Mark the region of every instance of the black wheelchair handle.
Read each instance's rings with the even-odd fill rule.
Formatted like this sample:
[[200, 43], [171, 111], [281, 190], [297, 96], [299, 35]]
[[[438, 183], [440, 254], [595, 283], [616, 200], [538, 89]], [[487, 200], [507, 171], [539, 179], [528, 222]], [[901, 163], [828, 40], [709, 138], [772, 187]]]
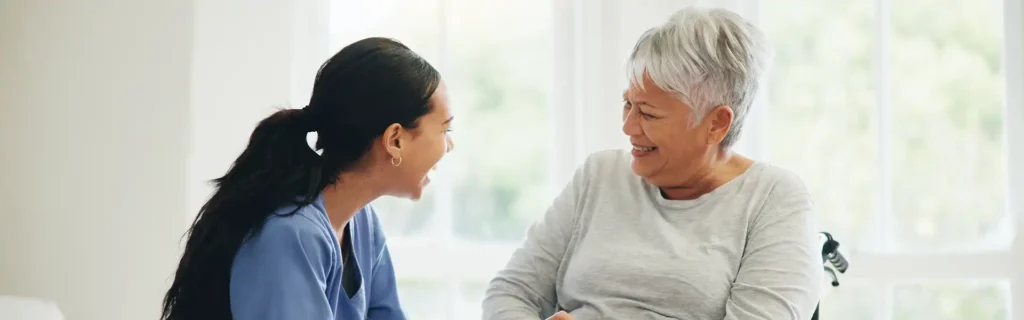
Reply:
[[837, 250], [828, 255], [828, 261], [837, 271], [841, 273], [845, 273], [849, 265], [848, 262], [842, 254], [842, 253]]
[[820, 232], [818, 233], [825, 236], [826, 240], [822, 248], [822, 261], [827, 261], [840, 273], [845, 273], [848, 267], [848, 262], [839, 250], [839, 242], [833, 239], [832, 235], [827, 232]]

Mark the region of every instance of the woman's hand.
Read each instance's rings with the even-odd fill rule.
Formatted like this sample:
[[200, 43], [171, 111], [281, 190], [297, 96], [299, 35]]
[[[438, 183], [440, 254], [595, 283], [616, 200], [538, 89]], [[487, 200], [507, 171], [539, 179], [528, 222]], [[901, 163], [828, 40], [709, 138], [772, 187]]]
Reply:
[[564, 311], [560, 311], [545, 320], [577, 320], [573, 316], [568, 313]]

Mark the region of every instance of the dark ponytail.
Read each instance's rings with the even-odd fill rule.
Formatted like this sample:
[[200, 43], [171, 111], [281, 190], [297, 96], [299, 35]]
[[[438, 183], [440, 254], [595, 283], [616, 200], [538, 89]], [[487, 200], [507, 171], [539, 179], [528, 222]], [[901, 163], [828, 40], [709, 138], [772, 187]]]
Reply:
[[[214, 194], [202, 207], [187, 234], [188, 239], [171, 286], [165, 295], [161, 320], [231, 319], [229, 284], [234, 257], [246, 238], [260, 230], [268, 217], [281, 207], [289, 205], [305, 206], [311, 204], [326, 187], [334, 183], [343, 171], [353, 169], [389, 124], [398, 123], [410, 128], [416, 127], [417, 120], [431, 110], [429, 99], [439, 84], [440, 76], [432, 66], [405, 46], [393, 40], [380, 38], [368, 38], [352, 44], [343, 49], [322, 66], [315, 82], [310, 105], [302, 109], [287, 109], [278, 111], [260, 122], [253, 132], [246, 148], [225, 175], [213, 181], [216, 187]], [[314, 131], [318, 133], [317, 148], [324, 151], [319, 155], [306, 143], [306, 134]]]

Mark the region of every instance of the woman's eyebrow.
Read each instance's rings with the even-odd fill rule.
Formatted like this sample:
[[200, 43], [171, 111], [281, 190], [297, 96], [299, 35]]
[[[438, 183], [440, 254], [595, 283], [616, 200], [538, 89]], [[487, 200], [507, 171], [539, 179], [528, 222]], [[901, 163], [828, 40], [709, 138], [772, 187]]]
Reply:
[[647, 100], [633, 96], [632, 98], [628, 95], [628, 91], [624, 91], [622, 96], [623, 100], [624, 101], [632, 103], [630, 104], [639, 105], [646, 105], [653, 108], [657, 108], [657, 106], [650, 104]]

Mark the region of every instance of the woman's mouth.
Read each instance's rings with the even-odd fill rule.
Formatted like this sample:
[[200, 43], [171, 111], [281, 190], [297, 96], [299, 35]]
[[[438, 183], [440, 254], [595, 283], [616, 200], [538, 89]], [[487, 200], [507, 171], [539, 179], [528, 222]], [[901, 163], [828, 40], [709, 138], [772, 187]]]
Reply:
[[653, 147], [639, 146], [634, 145], [631, 151], [632, 155], [635, 157], [640, 157], [652, 154], [653, 153], [657, 150], [657, 147]]

